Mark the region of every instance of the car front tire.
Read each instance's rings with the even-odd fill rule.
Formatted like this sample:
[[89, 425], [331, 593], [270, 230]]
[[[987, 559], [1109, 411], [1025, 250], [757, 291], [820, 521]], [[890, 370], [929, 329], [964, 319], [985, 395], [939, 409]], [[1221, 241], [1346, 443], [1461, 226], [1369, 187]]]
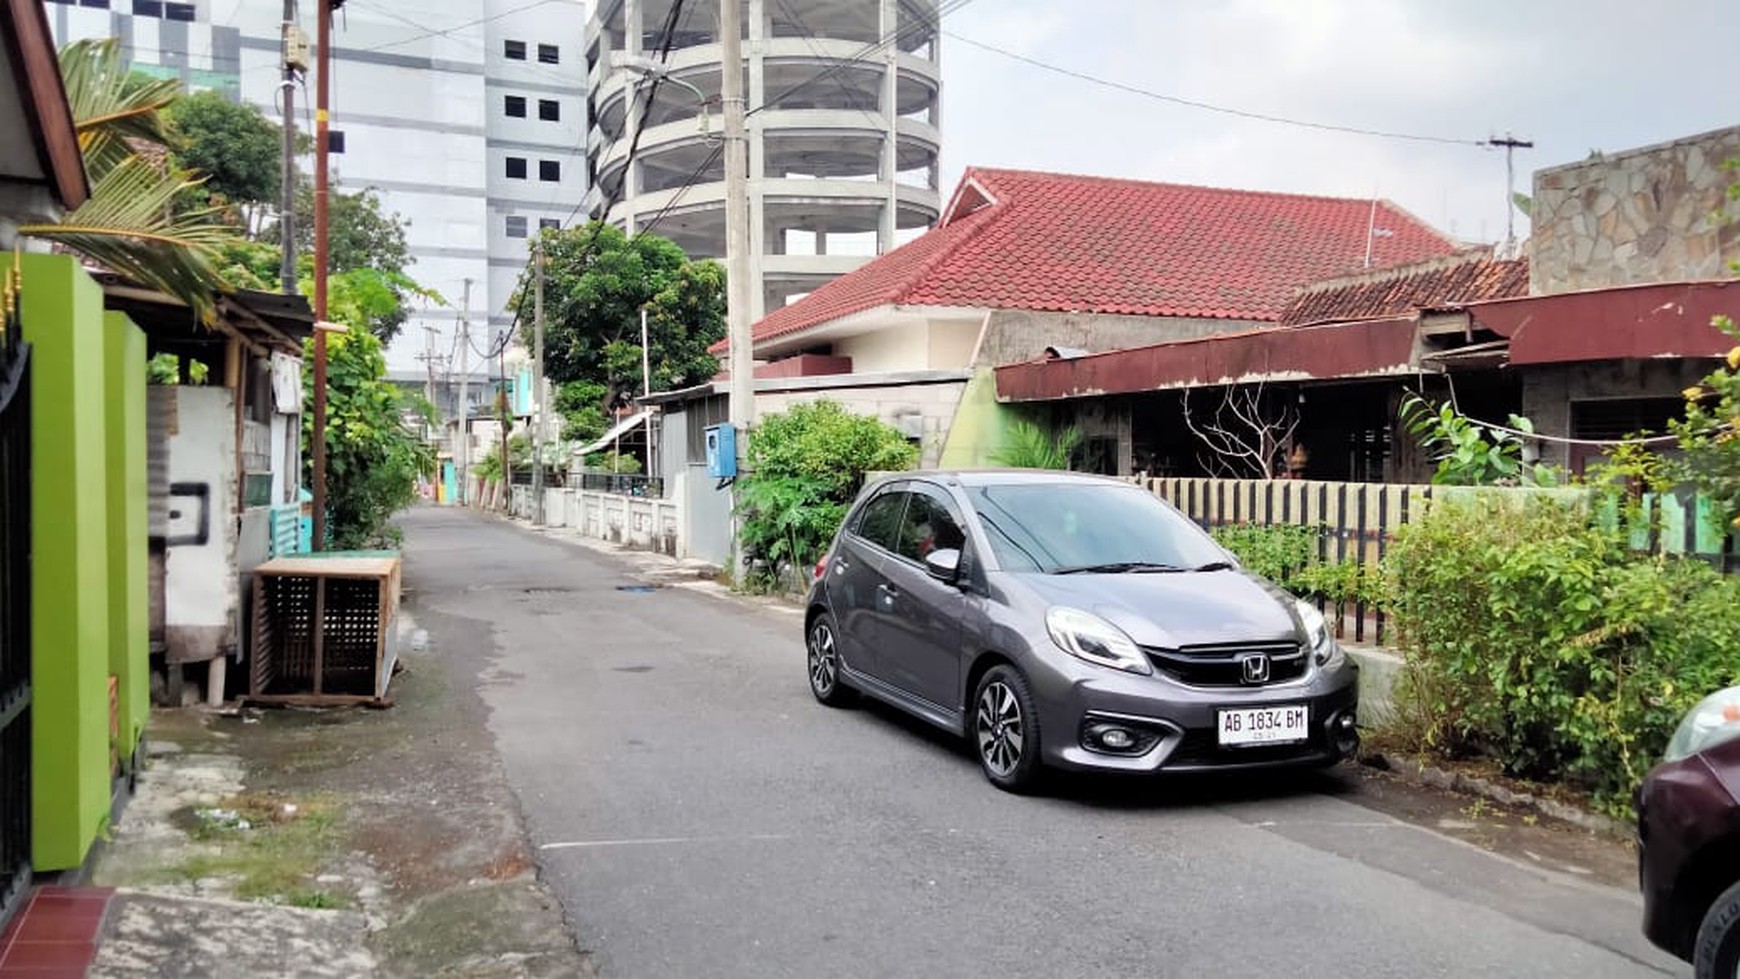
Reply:
[[1026, 680], [1019, 670], [1009, 665], [998, 665], [987, 671], [976, 688], [968, 728], [968, 733], [984, 774], [994, 786], [1013, 793], [1030, 793], [1037, 787], [1041, 774], [1041, 746], [1037, 712]]
[[1740, 975], [1740, 883], [1736, 883], [1719, 896], [1704, 916], [1694, 947], [1695, 979], [1734, 979]]
[[831, 616], [825, 612], [815, 615], [806, 633], [806, 656], [811, 690], [817, 701], [825, 705], [836, 707], [849, 705], [855, 698], [855, 692], [842, 682], [837, 629]]

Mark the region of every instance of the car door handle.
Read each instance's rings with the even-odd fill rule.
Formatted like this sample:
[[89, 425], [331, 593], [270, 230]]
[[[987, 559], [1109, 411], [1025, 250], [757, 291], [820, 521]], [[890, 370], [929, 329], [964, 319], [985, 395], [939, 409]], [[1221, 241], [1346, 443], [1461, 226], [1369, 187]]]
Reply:
[[898, 590], [893, 586], [886, 584], [880, 584], [878, 587], [878, 593], [888, 601], [891, 602], [899, 596]]

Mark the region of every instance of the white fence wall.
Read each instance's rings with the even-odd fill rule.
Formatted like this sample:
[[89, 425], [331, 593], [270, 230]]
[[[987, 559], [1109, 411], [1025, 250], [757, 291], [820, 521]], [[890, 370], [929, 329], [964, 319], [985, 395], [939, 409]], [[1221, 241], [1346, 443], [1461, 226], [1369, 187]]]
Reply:
[[[678, 552], [681, 513], [678, 502], [671, 499], [638, 497], [566, 488], [545, 489], [545, 522], [547, 526], [578, 529], [583, 536], [676, 556]], [[530, 486], [514, 486], [509, 504], [512, 515], [529, 519], [534, 516]]]

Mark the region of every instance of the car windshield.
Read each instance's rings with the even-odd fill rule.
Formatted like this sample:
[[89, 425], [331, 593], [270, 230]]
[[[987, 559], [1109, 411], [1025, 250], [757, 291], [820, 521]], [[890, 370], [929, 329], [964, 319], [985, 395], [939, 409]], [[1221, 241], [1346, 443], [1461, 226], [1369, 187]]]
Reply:
[[1000, 565], [1006, 570], [1050, 573], [1159, 573], [1226, 568], [1227, 555], [1195, 525], [1147, 493], [1133, 486], [1057, 483], [985, 485], [967, 489]]

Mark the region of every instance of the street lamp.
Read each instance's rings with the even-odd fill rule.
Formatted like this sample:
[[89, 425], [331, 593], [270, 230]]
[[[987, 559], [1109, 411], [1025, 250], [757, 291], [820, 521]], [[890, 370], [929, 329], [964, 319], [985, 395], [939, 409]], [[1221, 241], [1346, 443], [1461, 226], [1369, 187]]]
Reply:
[[700, 120], [702, 133], [707, 133], [709, 129], [709, 118], [707, 107], [711, 100], [705, 93], [692, 83], [672, 75], [670, 66], [661, 61], [643, 56], [618, 55], [612, 57], [613, 66], [634, 73], [644, 81], [667, 81], [686, 89], [694, 94], [701, 111]]

